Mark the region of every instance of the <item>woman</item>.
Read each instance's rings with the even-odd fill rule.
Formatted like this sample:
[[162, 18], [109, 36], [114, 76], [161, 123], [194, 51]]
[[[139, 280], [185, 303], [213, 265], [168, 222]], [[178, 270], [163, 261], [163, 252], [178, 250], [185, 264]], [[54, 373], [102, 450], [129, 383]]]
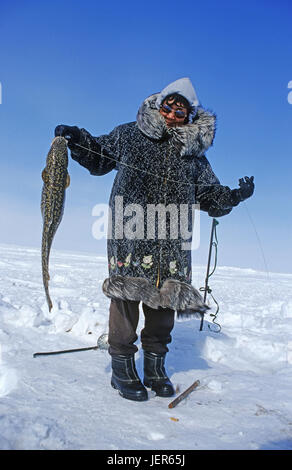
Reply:
[[[204, 313], [208, 307], [203, 302], [199, 293], [191, 284], [191, 246], [194, 204], [200, 204], [200, 209], [207, 212], [212, 217], [219, 217], [230, 213], [233, 207], [252, 195], [254, 190], [253, 177], [239, 180], [239, 188], [234, 190], [220, 184], [204, 154], [213, 143], [216, 119], [214, 114], [206, 111], [200, 106], [191, 81], [187, 78], [182, 78], [170, 84], [159, 93], [153, 94], [143, 102], [138, 112], [137, 121], [118, 126], [109, 134], [94, 138], [86, 130], [73, 126], [60, 125], [55, 130], [55, 134], [67, 137], [72, 158], [89, 170], [92, 175], [104, 175], [115, 168], [117, 172], [110, 197], [111, 221], [108, 239], [109, 276], [104, 282], [102, 291], [111, 299], [109, 325], [109, 352], [112, 358], [112, 375], [111, 384], [125, 398], [138, 401], [148, 400], [146, 386], [155, 391], [158, 396], [168, 397], [174, 394], [173, 386], [165, 371], [165, 359], [174, 323], [175, 310], [179, 315]], [[135, 355], [140, 301], [145, 317], [145, 325], [141, 332], [141, 341], [144, 354], [144, 386], [138, 376], [134, 360]]]

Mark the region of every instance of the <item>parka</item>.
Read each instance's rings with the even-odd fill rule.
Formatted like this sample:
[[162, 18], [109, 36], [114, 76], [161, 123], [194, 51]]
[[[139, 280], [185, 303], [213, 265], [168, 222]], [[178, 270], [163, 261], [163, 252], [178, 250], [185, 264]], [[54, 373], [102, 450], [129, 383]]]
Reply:
[[156, 309], [162, 307], [175, 309], [179, 314], [192, 314], [197, 315], [205, 312], [207, 308], [199, 292], [192, 284], [192, 268], [191, 249], [194, 208], [196, 204], [211, 217], [220, 217], [229, 213], [238, 202], [235, 191], [226, 186], [221, 185], [205, 155], [209, 147], [213, 144], [216, 128], [216, 115], [199, 105], [190, 122], [182, 126], [169, 128], [156, 106], [157, 94], [153, 94], [144, 100], [139, 109], [136, 121], [123, 124], [116, 127], [109, 134], [94, 137], [85, 129], [80, 129], [80, 140], [71, 149], [72, 158], [88, 170], [93, 175], [102, 176], [112, 171], [116, 171], [109, 202], [109, 221], [107, 245], [108, 263], [108, 276], [103, 283], [103, 293], [110, 298], [141, 301]]

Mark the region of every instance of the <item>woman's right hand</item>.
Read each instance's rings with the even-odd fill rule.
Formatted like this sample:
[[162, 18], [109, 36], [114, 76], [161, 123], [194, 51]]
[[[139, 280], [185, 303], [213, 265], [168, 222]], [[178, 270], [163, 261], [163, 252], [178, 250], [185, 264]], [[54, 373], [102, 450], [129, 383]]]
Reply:
[[63, 125], [58, 125], [55, 129], [55, 137], [57, 136], [61, 136], [65, 138], [68, 142], [68, 146], [69, 146], [80, 141], [80, 129], [76, 126], [71, 126], [65, 125], [61, 124]]

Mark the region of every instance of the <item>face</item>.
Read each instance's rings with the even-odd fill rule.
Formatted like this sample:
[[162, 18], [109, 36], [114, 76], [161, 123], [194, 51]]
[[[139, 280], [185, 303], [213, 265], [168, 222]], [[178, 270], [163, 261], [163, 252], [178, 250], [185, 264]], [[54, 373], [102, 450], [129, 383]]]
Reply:
[[160, 113], [164, 118], [168, 127], [172, 127], [181, 126], [185, 124], [185, 118], [186, 118], [188, 114], [188, 110], [187, 109], [184, 105], [180, 103], [176, 104], [174, 102], [174, 98], [172, 101], [171, 99], [166, 102], [165, 101], [163, 102], [161, 107], [160, 108]]

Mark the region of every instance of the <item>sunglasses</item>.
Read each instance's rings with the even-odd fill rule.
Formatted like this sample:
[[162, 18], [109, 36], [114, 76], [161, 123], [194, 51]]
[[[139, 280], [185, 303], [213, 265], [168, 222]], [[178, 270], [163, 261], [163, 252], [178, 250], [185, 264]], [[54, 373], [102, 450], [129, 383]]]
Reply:
[[[185, 118], [187, 115], [188, 114], [184, 111], [180, 110], [175, 110], [174, 112], [176, 117], [179, 118]], [[167, 104], [163, 104], [161, 107], [162, 111], [168, 114], [174, 110], [169, 106]]]

